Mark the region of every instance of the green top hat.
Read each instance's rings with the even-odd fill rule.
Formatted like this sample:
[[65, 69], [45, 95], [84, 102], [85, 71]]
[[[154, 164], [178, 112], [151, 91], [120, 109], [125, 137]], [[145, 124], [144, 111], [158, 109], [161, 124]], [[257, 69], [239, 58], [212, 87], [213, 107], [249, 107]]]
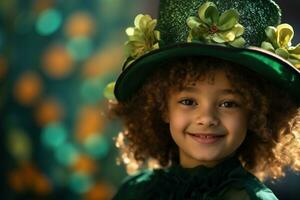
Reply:
[[277, 86], [287, 90], [295, 99], [297, 103], [300, 103], [300, 71], [296, 68], [300, 66], [300, 44], [294, 47], [290, 44], [294, 34], [293, 29], [290, 25], [286, 24], [279, 25], [281, 16], [280, 9], [276, 3], [271, 0], [190, 0], [160, 0], [159, 17], [158, 21], [153, 19], [148, 15], [138, 15], [135, 19], [135, 27], [129, 27], [126, 31], [129, 40], [125, 43], [128, 51], [128, 57], [123, 67], [122, 72], [118, 78], [114, 90], [115, 97], [119, 101], [125, 101], [130, 98], [143, 83], [147, 76], [159, 67], [163, 61], [173, 58], [184, 56], [207, 56], [214, 57], [234, 62], [242, 65], [256, 72], [265, 78], [272, 81]]

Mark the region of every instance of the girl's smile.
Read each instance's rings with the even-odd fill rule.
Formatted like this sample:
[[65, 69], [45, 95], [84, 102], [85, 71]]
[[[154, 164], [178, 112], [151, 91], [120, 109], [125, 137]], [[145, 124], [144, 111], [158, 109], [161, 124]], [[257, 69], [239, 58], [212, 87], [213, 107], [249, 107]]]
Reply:
[[168, 103], [168, 112], [166, 122], [169, 124], [172, 137], [179, 148], [180, 164], [185, 167], [194, 167], [199, 165], [214, 166], [228, 156], [235, 152], [245, 139], [247, 128], [247, 114], [241, 94], [232, 87], [224, 71], [218, 70], [213, 72], [214, 78], [213, 83], [207, 79], [196, 82], [196, 84], [183, 88], [183, 90], [170, 92]]
[[201, 144], [212, 144], [217, 142], [221, 140], [225, 135], [221, 134], [209, 133], [190, 133], [186, 132], [187, 135], [193, 138], [193, 139]]

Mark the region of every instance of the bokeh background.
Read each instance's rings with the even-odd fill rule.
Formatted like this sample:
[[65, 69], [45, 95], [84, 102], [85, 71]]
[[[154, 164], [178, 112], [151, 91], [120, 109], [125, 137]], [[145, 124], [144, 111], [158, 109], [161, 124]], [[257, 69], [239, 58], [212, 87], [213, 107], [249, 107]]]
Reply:
[[[121, 181], [126, 175], [125, 168], [116, 164], [117, 151], [113, 139], [121, 129], [121, 123], [107, 118], [107, 102], [103, 94], [106, 84], [114, 80], [120, 71], [124, 56], [123, 44], [126, 39], [124, 31], [126, 27], [132, 26], [134, 17], [139, 13], [148, 13], [156, 18], [158, 0], [20, 0], [0, 0], [0, 135], [1, 149], [0, 170], [1, 178], [0, 199], [7, 200], [19, 200], [45, 199], [58, 200], [65, 199], [80, 200], [109, 200], [114, 195]], [[300, 176], [287, 169], [287, 176], [276, 182], [266, 182], [274, 191], [280, 199], [298, 199], [300, 192]], [[280, 0], [278, 2], [283, 11], [283, 22], [289, 22], [294, 28], [296, 33], [293, 43], [300, 43], [300, 15], [299, 11], [300, 1]]]

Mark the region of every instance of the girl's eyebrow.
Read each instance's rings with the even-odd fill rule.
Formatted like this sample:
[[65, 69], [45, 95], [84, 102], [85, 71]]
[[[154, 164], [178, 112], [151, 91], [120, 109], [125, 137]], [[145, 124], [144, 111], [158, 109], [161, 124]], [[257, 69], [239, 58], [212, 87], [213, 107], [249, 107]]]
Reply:
[[181, 91], [182, 92], [199, 92], [197, 88], [196, 87], [186, 86], [187, 87], [183, 87]]

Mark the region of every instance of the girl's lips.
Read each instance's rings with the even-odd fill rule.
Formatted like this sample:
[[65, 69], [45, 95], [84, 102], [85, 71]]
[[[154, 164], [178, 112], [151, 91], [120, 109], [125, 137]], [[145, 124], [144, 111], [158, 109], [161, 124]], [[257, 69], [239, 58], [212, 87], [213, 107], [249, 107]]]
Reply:
[[187, 133], [190, 137], [199, 143], [204, 144], [213, 144], [219, 141], [224, 137], [225, 137], [225, 135], [213, 134], [201, 134], [199, 133], [195, 134], [191, 133]]

